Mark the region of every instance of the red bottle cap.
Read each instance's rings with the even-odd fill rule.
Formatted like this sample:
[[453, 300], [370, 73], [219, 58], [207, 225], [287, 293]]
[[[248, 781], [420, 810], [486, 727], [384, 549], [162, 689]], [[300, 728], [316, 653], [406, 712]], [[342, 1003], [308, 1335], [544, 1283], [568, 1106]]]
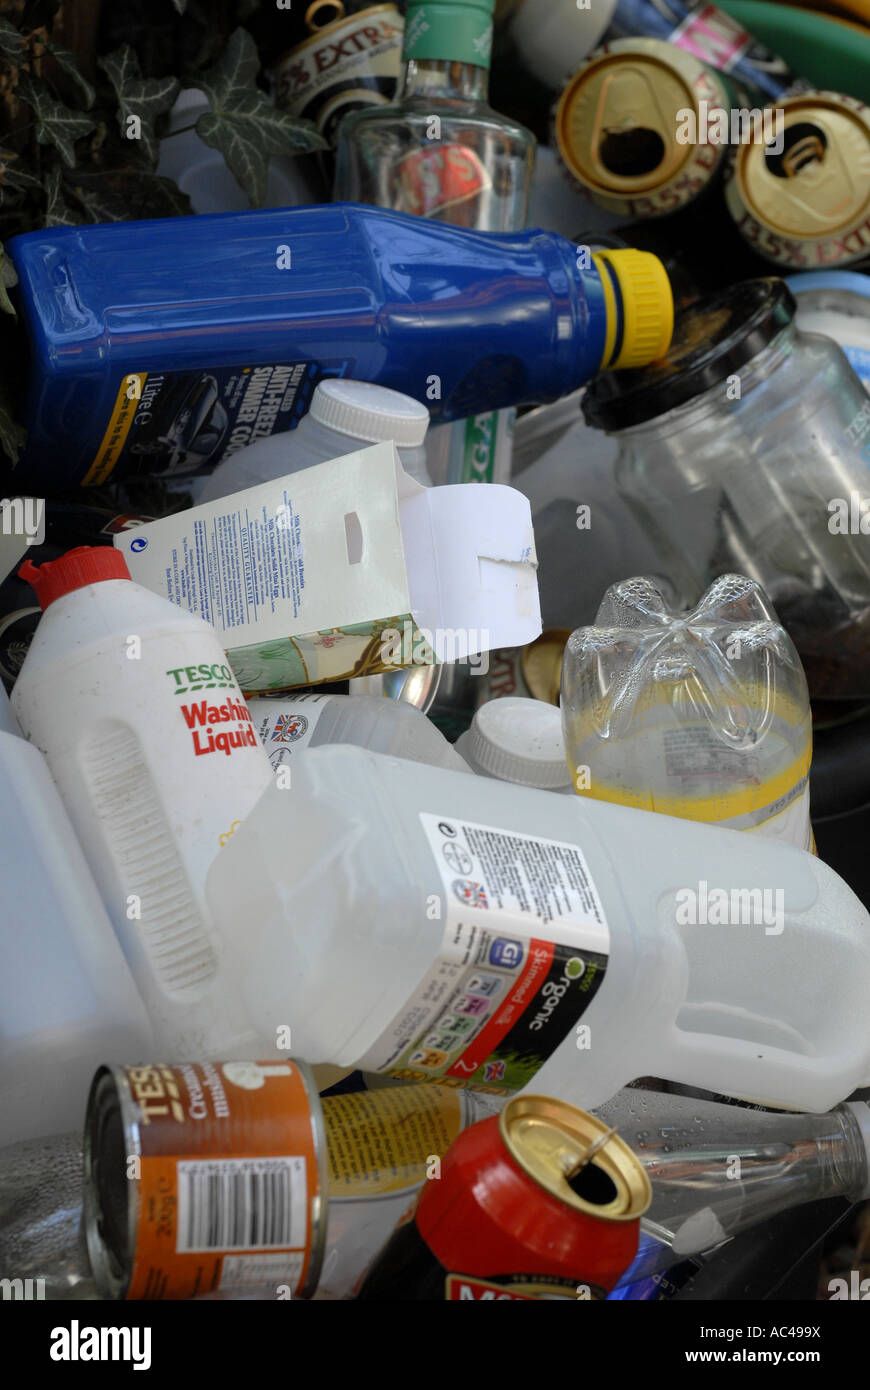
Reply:
[[69, 592], [98, 582], [115, 579], [132, 580], [123, 553], [112, 546], [81, 547], [71, 550], [56, 560], [45, 563], [38, 567], [30, 560], [24, 561], [17, 574], [32, 586], [43, 611], [54, 601]]

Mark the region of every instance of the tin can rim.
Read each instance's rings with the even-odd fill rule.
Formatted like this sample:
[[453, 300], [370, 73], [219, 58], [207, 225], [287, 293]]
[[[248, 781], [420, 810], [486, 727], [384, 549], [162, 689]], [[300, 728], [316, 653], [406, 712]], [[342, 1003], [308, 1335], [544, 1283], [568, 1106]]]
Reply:
[[[694, 90], [693, 81], [706, 70], [712, 83], [718, 88], [717, 98], [723, 106], [728, 104], [728, 94], [720, 75], [694, 55], [659, 39], [639, 37], [618, 39], [596, 49], [567, 81], [553, 107], [552, 122], [557, 151], [567, 172], [589, 190], [590, 196], [606, 197], [618, 203], [627, 203], [650, 193], [654, 194], [670, 186], [679, 176], [693, 156], [693, 146], [687, 143], [684, 156], [665, 177], [655, 177], [656, 170], [641, 177], [609, 174], [606, 181], [596, 176], [577, 159], [568, 129], [571, 114], [579, 92], [587, 82], [604, 68], [623, 63], [627, 57], [632, 57], [669, 74], [683, 84], [688, 102], [697, 116], [700, 109], [700, 97]], [[726, 148], [722, 145], [716, 163], [707, 170], [710, 178], [723, 162]], [[673, 137], [669, 144], [676, 145]]]
[[[132, 1275], [134, 1251], [131, 1245], [131, 1237], [138, 1225], [139, 1181], [122, 1175], [127, 1185], [127, 1247], [118, 1264], [101, 1230], [104, 1205], [100, 1198], [103, 1177], [100, 1166], [98, 1137], [103, 1125], [114, 1110], [119, 1113], [127, 1157], [141, 1157], [141, 1140], [138, 1125], [133, 1116], [133, 1102], [127, 1078], [121, 1066], [102, 1065], [93, 1077], [87, 1104], [83, 1150], [83, 1209], [86, 1243], [95, 1283], [102, 1298], [121, 1301], [126, 1295]], [[111, 1182], [111, 1175], [105, 1174], [106, 1180]]]
[[[102, 1065], [92, 1080], [87, 1104], [83, 1150], [83, 1210], [86, 1244], [96, 1286], [102, 1298], [121, 1301], [125, 1298], [132, 1279], [138, 1229], [140, 1180], [119, 1175], [128, 1184], [126, 1250], [116, 1259], [100, 1229], [103, 1204], [100, 1199], [101, 1181], [112, 1182], [112, 1173], [100, 1174], [99, 1137], [102, 1124], [114, 1110], [120, 1115], [126, 1158], [142, 1156], [140, 1128], [136, 1119], [137, 1108], [132, 1095], [125, 1067]], [[321, 1101], [312, 1070], [308, 1063], [289, 1056], [286, 1060], [298, 1071], [308, 1108], [314, 1149], [317, 1159], [317, 1189], [309, 1207], [310, 1245], [308, 1269], [304, 1285], [295, 1293], [298, 1298], [310, 1298], [318, 1287], [325, 1258], [329, 1175], [326, 1132]]]
[[[816, 244], [834, 240], [862, 225], [870, 210], [870, 186], [866, 187], [864, 194], [851, 202], [836, 225], [821, 232], [818, 228], [805, 232], [783, 227], [770, 209], [775, 203], [774, 194], [782, 191], [775, 176], [763, 172], [765, 147], [756, 143], [747, 143], [734, 146], [731, 155], [731, 166], [728, 171], [726, 197], [730, 194], [737, 205], [737, 217], [744, 213], [756, 226], [766, 228], [796, 243]], [[815, 89], [779, 99], [778, 108], [784, 111], [786, 121], [794, 122], [795, 116], [812, 124], [814, 113], [817, 119], [830, 112], [862, 132], [870, 148], [870, 108], [858, 100], [833, 92]], [[756, 181], [766, 177], [770, 186], [770, 196], [762, 202], [754, 185], [750, 187], [750, 176]], [[851, 259], [857, 259], [861, 254], [860, 248]]]
[[[652, 1188], [644, 1167], [629, 1146], [599, 1118], [565, 1102], [543, 1095], [519, 1095], [510, 1100], [499, 1115], [499, 1128], [502, 1139], [512, 1159], [535, 1183], [570, 1208], [605, 1222], [626, 1223], [638, 1220], [648, 1209], [652, 1200]], [[604, 1173], [616, 1191], [611, 1200], [604, 1202], [589, 1201], [572, 1188], [566, 1177], [566, 1161], [581, 1159], [590, 1145], [606, 1136], [591, 1165]]]
[[312, 1069], [307, 1062], [291, 1057], [290, 1061], [299, 1071], [309, 1108], [314, 1151], [317, 1156], [317, 1192], [312, 1202], [310, 1211], [311, 1243], [308, 1272], [304, 1286], [300, 1287], [297, 1297], [306, 1299], [312, 1297], [320, 1282], [325, 1256], [328, 1213], [328, 1193], [329, 1171], [327, 1149], [327, 1138], [322, 1104]]

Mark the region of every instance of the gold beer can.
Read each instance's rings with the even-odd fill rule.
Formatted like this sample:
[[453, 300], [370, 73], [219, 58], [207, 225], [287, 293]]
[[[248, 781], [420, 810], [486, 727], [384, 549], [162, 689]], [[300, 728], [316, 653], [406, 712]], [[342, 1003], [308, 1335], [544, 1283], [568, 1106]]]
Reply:
[[768, 144], [750, 143], [735, 146], [726, 175], [725, 203], [742, 236], [763, 257], [790, 269], [845, 266], [866, 256], [870, 250], [870, 108], [855, 98], [830, 92], [812, 92], [779, 99], [776, 138]]
[[555, 107], [553, 121], [556, 150], [566, 171], [596, 205], [630, 219], [661, 216], [675, 212], [700, 196], [724, 166], [727, 144], [681, 139], [688, 131], [706, 127], [706, 112], [731, 109], [732, 99], [723, 78], [692, 55], [659, 39], [633, 38], [613, 41], [600, 47], [567, 83]]

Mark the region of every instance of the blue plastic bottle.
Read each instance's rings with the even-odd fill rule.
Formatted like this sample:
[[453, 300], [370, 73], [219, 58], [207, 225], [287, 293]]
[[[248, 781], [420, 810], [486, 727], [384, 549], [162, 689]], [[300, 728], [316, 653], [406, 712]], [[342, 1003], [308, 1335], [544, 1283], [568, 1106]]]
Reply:
[[295, 426], [307, 410], [315, 384], [325, 376], [348, 376], [392, 387], [428, 404], [434, 418], [448, 420], [519, 403], [551, 400], [576, 388], [603, 367], [644, 365], [667, 350], [672, 326], [672, 304], [666, 272], [654, 255], [636, 251], [589, 252], [550, 232], [489, 235], [353, 203], [50, 229], [13, 238], [7, 246], [20, 280], [19, 294], [32, 348], [27, 447], [18, 472], [32, 488], [99, 484], [111, 476], [191, 473], [213, 465], [253, 440]]

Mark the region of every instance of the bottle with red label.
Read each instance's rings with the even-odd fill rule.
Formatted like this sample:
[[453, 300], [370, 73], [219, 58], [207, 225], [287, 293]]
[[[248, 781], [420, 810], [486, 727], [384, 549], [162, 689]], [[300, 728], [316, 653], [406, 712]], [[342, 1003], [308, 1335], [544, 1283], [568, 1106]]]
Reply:
[[[494, 0], [443, 0], [424, 4], [411, 0], [406, 13], [402, 72], [396, 104], [365, 109], [344, 119], [338, 135], [335, 199], [373, 204], [480, 231], [503, 232], [521, 230], [525, 225], [537, 141], [530, 131], [492, 110], [488, 98]], [[476, 416], [433, 432], [428, 447], [434, 479], [451, 483], [507, 481], [510, 476], [513, 410]]]
[[32, 584], [43, 613], [12, 694], [12, 705], [26, 737], [43, 753], [103, 897], [111, 921], [153, 1025], [155, 1043], [162, 1053], [199, 1059], [233, 1047], [235, 1056], [256, 1056], [269, 1040], [258, 1037], [256, 1021], [237, 1004], [233, 977], [224, 962], [225, 939], [219, 938], [204, 898], [207, 870], [271, 781], [272, 771], [216, 632], [210, 624], [132, 582], [123, 554], [113, 547], [81, 547], [38, 567], [27, 561], [18, 573]]

